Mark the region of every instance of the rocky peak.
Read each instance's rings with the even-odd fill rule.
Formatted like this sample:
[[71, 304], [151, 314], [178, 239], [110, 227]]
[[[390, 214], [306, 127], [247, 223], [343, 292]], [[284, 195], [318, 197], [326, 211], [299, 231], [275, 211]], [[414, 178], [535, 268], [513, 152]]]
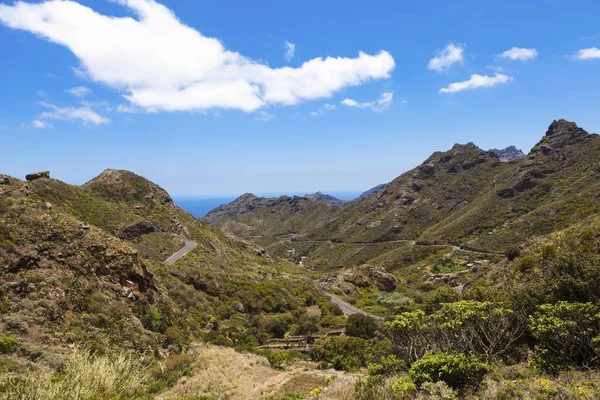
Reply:
[[417, 167], [418, 172], [416, 178], [422, 179], [426, 179], [432, 176], [439, 170], [444, 170], [450, 173], [456, 173], [463, 170], [467, 170], [484, 163], [489, 162], [499, 162], [498, 156], [492, 152], [486, 152], [478, 147], [474, 143], [470, 142], [466, 144], [456, 144], [449, 150], [445, 152], [434, 152], [421, 166]]
[[497, 155], [502, 162], [507, 162], [515, 160], [521, 158], [526, 157], [522, 150], [515, 148], [517, 147], [513, 145], [502, 149], [491, 149], [490, 151]]
[[546, 154], [555, 150], [563, 148], [583, 141], [592, 136], [582, 128], [578, 127], [576, 123], [562, 119], [558, 120], [554, 120], [549, 127], [545, 135], [539, 143], [534, 146], [532, 153], [537, 154], [541, 153]]
[[113, 200], [135, 200], [147, 203], [173, 204], [173, 201], [169, 194], [163, 188], [147, 179], [132, 172], [124, 170], [107, 169], [98, 176], [85, 184], [85, 186], [100, 194]]
[[335, 197], [318, 191], [319, 192], [317, 192], [313, 194], [308, 194], [303, 197], [305, 197], [312, 200], [324, 202], [335, 206], [343, 206], [346, 202]]

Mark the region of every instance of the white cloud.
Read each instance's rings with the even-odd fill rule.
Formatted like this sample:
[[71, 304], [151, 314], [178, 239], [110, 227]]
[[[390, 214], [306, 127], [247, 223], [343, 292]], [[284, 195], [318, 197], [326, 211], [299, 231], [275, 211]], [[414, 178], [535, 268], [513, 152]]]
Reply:
[[446, 70], [451, 66], [456, 63], [463, 64], [464, 60], [464, 48], [458, 45], [452, 44], [454, 43], [450, 43], [442, 50], [437, 52], [435, 57], [429, 60], [428, 67], [430, 70], [434, 70], [438, 72], [442, 72]]
[[41, 105], [51, 111], [40, 113], [39, 120], [44, 120], [48, 119], [53, 120], [78, 121], [83, 123], [86, 125], [97, 125], [109, 123], [111, 121], [97, 113], [87, 105], [83, 105], [80, 107], [59, 107], [50, 103], [42, 102]]
[[322, 116], [326, 114], [331, 111], [335, 110], [337, 108], [336, 105], [327, 103], [322, 106], [316, 111], [310, 113], [311, 116]]
[[491, 77], [486, 75], [472, 74], [468, 80], [457, 82], [451, 83], [448, 87], [440, 89], [439, 92], [444, 93], [456, 93], [465, 90], [481, 88], [491, 87], [499, 84], [506, 83], [512, 80], [512, 76], [510, 76], [498, 73], [495, 73], [495, 75]]
[[82, 86], [77, 86], [79, 87], [74, 87], [67, 90], [66, 92], [70, 94], [75, 97], [82, 98], [92, 94], [92, 90], [86, 87]]
[[522, 60], [520, 61], [532, 60], [536, 58], [538, 54], [537, 50], [533, 48], [520, 48], [514, 47], [498, 55], [498, 57], [513, 60]]
[[574, 57], [579, 60], [581, 60], [600, 59], [600, 49], [599, 49], [595, 47], [591, 47], [591, 48], [580, 49], [575, 55]]
[[315, 58], [305, 62], [298, 68], [285, 67], [273, 68], [226, 49], [218, 39], [203, 36], [200, 32], [182, 23], [169, 9], [153, 0], [118, 0], [118, 3], [129, 8], [138, 18], [105, 16], [74, 1], [49, 0], [39, 3], [17, 2], [11, 5], [0, 4], [0, 22], [14, 29], [22, 29], [70, 49], [80, 61], [80, 68], [91, 80], [105, 84], [121, 91], [130, 103], [147, 111], [167, 111], [204, 110], [217, 107], [253, 111], [270, 104], [293, 105], [305, 100], [327, 98], [343, 88], [364, 84], [372, 80], [388, 78], [395, 65], [393, 57], [385, 50], [372, 55], [361, 52], [355, 58], [343, 57]]
[[285, 41], [284, 44], [284, 56], [287, 61], [291, 61], [294, 58], [295, 54], [295, 44], [287, 41]]
[[392, 102], [393, 98], [393, 92], [384, 92], [379, 99], [371, 102], [358, 102], [353, 99], [347, 98], [341, 101], [341, 105], [342, 104], [348, 107], [363, 108], [368, 108], [376, 112], [386, 111], [390, 106]]
[[256, 119], [265, 122], [267, 122], [274, 118], [274, 115], [267, 112], [263, 110], [259, 110], [257, 113], [257, 115]]
[[38, 119], [36, 119], [31, 122], [30, 126], [37, 129], [43, 129], [50, 128], [53, 126], [49, 122], [40, 120]]

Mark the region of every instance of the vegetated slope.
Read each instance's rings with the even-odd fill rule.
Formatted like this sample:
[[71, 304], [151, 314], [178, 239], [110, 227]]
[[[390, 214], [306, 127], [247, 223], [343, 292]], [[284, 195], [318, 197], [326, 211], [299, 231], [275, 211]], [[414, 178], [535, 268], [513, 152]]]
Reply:
[[339, 208], [327, 202], [315, 200], [308, 197], [292, 196], [283, 196], [276, 198], [260, 198], [252, 194], [244, 194], [231, 203], [220, 206], [204, 217], [202, 221], [216, 226], [226, 231], [242, 237], [257, 236], [273, 236], [302, 233], [308, 230], [310, 226], [318, 224], [323, 215], [327, 215], [332, 210]]
[[[308, 219], [288, 207], [286, 213], [276, 212], [294, 223], [297, 242], [303, 239], [314, 241], [329, 240], [339, 243], [372, 243], [402, 240], [470, 246], [489, 251], [502, 251], [521, 242], [532, 235], [543, 235], [577, 221], [597, 211], [597, 198], [600, 187], [599, 161], [600, 140], [597, 135], [589, 134], [572, 122], [560, 120], [553, 122], [542, 139], [527, 156], [503, 163], [495, 152], [481, 150], [475, 144], [455, 145], [450, 151], [434, 153], [421, 165], [403, 174], [369, 197], [340, 208], [313, 208]], [[273, 224], [264, 222], [266, 218], [274, 213], [272, 204], [266, 203], [256, 211], [248, 208], [244, 213], [245, 229], [256, 235], [271, 235], [274, 230], [262, 228]], [[214, 223], [235, 234], [242, 233], [235, 222], [241, 219], [234, 209], [224, 206], [228, 213], [214, 214], [208, 222]]]
[[[281, 261], [258, 255], [251, 244], [233, 241], [216, 228], [201, 223], [174, 205], [165, 191], [143, 178], [129, 172], [108, 170], [84, 186], [72, 186], [51, 178], [25, 182], [3, 175], [0, 181], [0, 338], [17, 342], [12, 348], [14, 364], [0, 362], [0, 375], [9, 371], [22, 371], [18, 365], [41, 361], [43, 366], [58, 367], [63, 356], [76, 346], [103, 353], [125, 348], [150, 355], [177, 352], [190, 341], [208, 336], [234, 343], [219, 332], [234, 326], [241, 341], [248, 335], [243, 321], [252, 314], [287, 312], [304, 305], [308, 296], [314, 296], [312, 281], [304, 278], [302, 272]], [[184, 238], [198, 243], [196, 248], [173, 266], [163, 265], [164, 253], [171, 252], [183, 245]]]

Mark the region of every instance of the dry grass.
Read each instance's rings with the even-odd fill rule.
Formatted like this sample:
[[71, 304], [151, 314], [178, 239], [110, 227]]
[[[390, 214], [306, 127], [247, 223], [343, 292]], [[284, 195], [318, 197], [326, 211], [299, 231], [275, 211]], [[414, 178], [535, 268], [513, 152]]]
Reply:
[[142, 392], [147, 378], [145, 373], [146, 367], [141, 361], [129, 354], [122, 353], [113, 357], [95, 357], [85, 352], [75, 352], [69, 358], [62, 373], [49, 378], [36, 376], [10, 378], [0, 384], [4, 391], [0, 393], [0, 398], [27, 400], [103, 400], [129, 398], [134, 398]]
[[271, 369], [268, 362], [265, 358], [252, 354], [237, 353], [232, 349], [208, 345], [202, 345], [192, 376], [183, 378], [170, 390], [159, 396], [158, 400], [168, 400], [193, 396], [206, 395], [214, 396], [217, 400], [253, 400], [271, 396], [279, 397], [288, 394], [300, 394], [307, 395], [316, 390], [319, 394], [319, 400], [341, 400], [350, 399], [357, 376], [334, 371], [326, 371], [316, 370], [314, 364], [305, 362], [297, 363], [288, 371], [278, 371]]

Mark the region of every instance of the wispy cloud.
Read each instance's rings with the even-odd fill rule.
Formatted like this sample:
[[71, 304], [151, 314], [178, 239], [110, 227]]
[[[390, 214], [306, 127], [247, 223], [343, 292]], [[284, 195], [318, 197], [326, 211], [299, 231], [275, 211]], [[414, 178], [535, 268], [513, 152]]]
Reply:
[[82, 98], [92, 94], [92, 90], [89, 88], [82, 86], [77, 86], [79, 87], [74, 87], [67, 90], [65, 91], [75, 97], [80, 98]]
[[37, 119], [36, 119], [32, 121], [29, 126], [38, 129], [44, 129], [51, 128], [53, 127], [51, 123]]
[[327, 103], [322, 106], [316, 111], [310, 113], [311, 116], [315, 116], [315, 117], [324, 115], [331, 111], [335, 110], [337, 108], [336, 105]]
[[464, 64], [464, 47], [450, 43], [443, 49], [437, 52], [435, 57], [429, 60], [428, 67], [429, 69], [434, 71], [441, 72], [445, 71], [453, 65], [458, 63], [459, 64]]
[[341, 101], [341, 105], [342, 104], [348, 107], [361, 108], [367, 108], [377, 112], [385, 111], [389, 108], [392, 102], [393, 98], [393, 92], [384, 92], [379, 99], [369, 102], [359, 102], [353, 99], [347, 98]]
[[295, 54], [295, 44], [285, 40], [284, 45], [284, 57], [288, 62], [290, 61], [294, 58]]
[[250, 112], [271, 105], [292, 105], [309, 100], [328, 98], [342, 89], [388, 78], [395, 67], [395, 61], [389, 52], [384, 51], [374, 54], [359, 52], [357, 57], [330, 57], [310, 59], [297, 68], [286, 67], [274, 68], [227, 49], [219, 39], [205, 36], [193, 28], [185, 24], [168, 8], [154, 0], [117, 0], [117, 4], [127, 7], [133, 16], [116, 17], [105, 15], [74, 1], [50, 1], [30, 3], [22, 1], [0, 5], [0, 23], [14, 29], [25, 30], [49, 41], [66, 47], [79, 59], [81, 72], [93, 81], [100, 82], [120, 92], [133, 105], [148, 111], [200, 111], [216, 108], [235, 109]]
[[109, 119], [100, 115], [88, 106], [84, 105], [77, 107], [60, 107], [47, 102], [42, 102], [41, 105], [50, 110], [40, 114], [38, 120], [53, 120], [76, 121], [82, 122], [85, 126], [96, 125], [94, 126], [109, 123]]
[[259, 110], [255, 119], [265, 122], [267, 122], [273, 119], [274, 117], [274, 115], [267, 112], [263, 110]]
[[498, 57], [513, 60], [518, 60], [523, 61], [532, 60], [536, 58], [538, 54], [537, 50], [533, 48], [520, 48], [514, 47], [498, 55]]
[[461, 91], [482, 88], [486, 88], [495, 86], [499, 84], [507, 83], [513, 79], [512, 77], [504, 74], [497, 73], [493, 76], [475, 74], [471, 75], [469, 79], [464, 81], [457, 82], [451, 83], [448, 87], [439, 89], [439, 92], [444, 93], [456, 93]]
[[590, 48], [580, 49], [574, 56], [575, 59], [579, 60], [583, 60], [600, 59], [600, 49], [596, 47], [592, 47]]

